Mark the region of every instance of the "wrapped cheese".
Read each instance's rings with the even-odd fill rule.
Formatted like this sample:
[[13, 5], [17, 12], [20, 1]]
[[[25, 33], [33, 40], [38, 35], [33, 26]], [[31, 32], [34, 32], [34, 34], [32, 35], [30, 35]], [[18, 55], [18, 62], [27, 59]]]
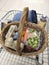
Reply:
[[13, 38], [11, 36], [9, 39], [8, 37], [5, 41], [5, 46], [11, 46], [11, 45], [13, 42]]
[[17, 41], [13, 41], [13, 38], [11, 37], [5, 40], [5, 46], [10, 48], [16, 50], [16, 47]]

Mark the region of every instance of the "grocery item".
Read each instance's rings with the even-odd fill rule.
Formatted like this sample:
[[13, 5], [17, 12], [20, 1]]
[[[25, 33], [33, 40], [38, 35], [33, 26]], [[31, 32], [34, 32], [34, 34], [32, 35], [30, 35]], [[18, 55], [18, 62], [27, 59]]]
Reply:
[[18, 36], [18, 32], [17, 31], [14, 35], [13, 40], [16, 40]]
[[13, 42], [13, 38], [11, 37], [6, 39], [5, 40], [5, 46], [10, 47]]
[[12, 37], [11, 36], [15, 29], [17, 29], [17, 26], [15, 25], [11, 25], [5, 37], [6, 38]]
[[41, 36], [41, 30], [39, 33], [37, 30], [28, 28], [27, 30], [28, 34], [26, 42], [24, 46], [23, 52], [27, 52], [36, 51], [40, 49], [41, 47], [41, 41], [42, 43]]
[[41, 27], [42, 28], [46, 26], [46, 22], [40, 21], [40, 23], [39, 21], [37, 25]]
[[16, 42], [15, 40], [14, 42], [12, 37], [9, 38], [8, 37], [5, 41], [5, 46], [10, 48], [14, 50], [16, 50], [17, 39]]
[[26, 28], [23, 28], [22, 34], [22, 38], [21, 41], [26, 42]]
[[25, 45], [23, 51], [24, 52], [31, 52], [32, 50], [32, 49], [29, 45]]
[[29, 34], [27, 38], [26, 45], [28, 45], [32, 48], [36, 48], [38, 45], [38, 32], [36, 30], [30, 29], [29, 32]]
[[27, 40], [27, 44], [33, 48], [36, 48], [38, 44], [38, 38], [36, 37], [32, 38], [28, 38]]

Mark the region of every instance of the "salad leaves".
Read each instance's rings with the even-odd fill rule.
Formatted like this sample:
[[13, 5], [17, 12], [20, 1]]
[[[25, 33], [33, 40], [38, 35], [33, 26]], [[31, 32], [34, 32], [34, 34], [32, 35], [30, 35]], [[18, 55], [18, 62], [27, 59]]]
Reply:
[[30, 33], [34, 35], [34, 37], [31, 37], [27, 38], [27, 42], [26, 42], [29, 46], [33, 48], [37, 48], [38, 44], [38, 32], [36, 30], [32, 30], [31, 28]]

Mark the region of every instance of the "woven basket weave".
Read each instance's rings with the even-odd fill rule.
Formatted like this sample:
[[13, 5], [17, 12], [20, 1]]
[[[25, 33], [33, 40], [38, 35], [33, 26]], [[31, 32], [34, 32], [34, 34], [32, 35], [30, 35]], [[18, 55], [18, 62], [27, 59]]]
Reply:
[[[24, 7], [24, 10], [22, 14], [22, 16], [20, 22], [17, 21], [17, 22], [10, 23], [6, 25], [3, 29], [2, 34], [2, 38], [1, 36], [2, 40], [2, 46], [8, 51], [14, 54], [18, 55], [27, 56], [32, 55], [33, 56], [38, 54], [44, 51], [44, 50], [47, 46], [48, 42], [48, 39], [47, 34], [44, 28], [39, 27], [38, 25], [27, 21], [28, 10], [27, 6], [25, 9]], [[43, 38], [42, 43], [42, 47], [38, 50], [34, 52], [29, 52], [31, 53], [27, 52], [28, 53], [21, 52], [20, 45], [21, 38], [22, 34], [22, 31], [24, 27], [27, 27], [35, 29], [39, 31], [41, 31], [42, 35], [42, 40]], [[15, 51], [5, 46], [5, 36], [8, 30], [11, 25], [16, 25], [20, 28], [18, 28], [18, 34], [17, 45], [16, 49], [17, 47], [17, 51]]]

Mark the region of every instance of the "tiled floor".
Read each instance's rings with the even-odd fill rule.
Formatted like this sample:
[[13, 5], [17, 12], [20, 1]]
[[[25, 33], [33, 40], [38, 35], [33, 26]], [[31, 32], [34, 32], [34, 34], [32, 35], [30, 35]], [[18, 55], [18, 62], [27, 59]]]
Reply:
[[30, 59], [25, 57], [22, 57], [11, 54], [5, 50], [3, 49], [1, 53], [0, 54], [0, 65], [28, 65], [26, 64], [31, 65], [36, 65], [35, 60]]

